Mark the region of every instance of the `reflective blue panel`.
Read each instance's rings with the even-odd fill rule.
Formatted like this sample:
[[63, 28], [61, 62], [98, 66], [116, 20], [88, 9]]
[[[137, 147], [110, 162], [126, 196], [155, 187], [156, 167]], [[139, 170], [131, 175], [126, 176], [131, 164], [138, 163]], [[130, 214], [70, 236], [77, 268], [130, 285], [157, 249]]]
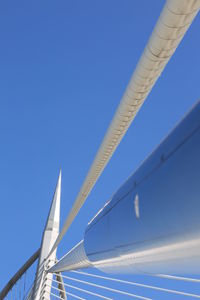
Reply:
[[[97, 267], [104, 268], [129, 271], [133, 272], [137, 270], [146, 271], [167, 271], [168, 269], [184, 267], [184, 262], [194, 270], [196, 261], [200, 262], [200, 255], [196, 250], [200, 244], [200, 220], [199, 216], [200, 204], [200, 102], [194, 108], [187, 116], [175, 129], [143, 164], [137, 171], [118, 191], [111, 200], [97, 216], [95, 217], [86, 230], [84, 242], [86, 253], [88, 257]], [[182, 256], [182, 260], [179, 262], [176, 256]], [[196, 257], [195, 262], [191, 257]], [[172, 263], [176, 260], [177, 264]]]

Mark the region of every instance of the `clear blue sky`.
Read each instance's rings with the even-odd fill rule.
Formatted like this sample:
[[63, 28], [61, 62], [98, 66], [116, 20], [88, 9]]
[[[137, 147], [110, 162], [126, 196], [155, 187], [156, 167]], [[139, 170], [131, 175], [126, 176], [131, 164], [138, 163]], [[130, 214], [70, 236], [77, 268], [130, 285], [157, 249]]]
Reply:
[[[62, 225], [76, 196], [134, 69], [160, 13], [165, 1], [98, 0], [21, 1], [7, 0], [0, 3], [0, 129], [1, 145], [0, 149], [1, 207], [0, 227], [1, 231], [1, 265], [0, 288], [33, 252], [38, 248], [60, 167], [63, 172], [61, 214]], [[84, 228], [89, 220], [112, 194], [137, 167], [188, 110], [200, 97], [200, 17], [198, 15], [157, 83], [88, 199], [59, 248], [58, 255], [62, 255], [83, 237]]]

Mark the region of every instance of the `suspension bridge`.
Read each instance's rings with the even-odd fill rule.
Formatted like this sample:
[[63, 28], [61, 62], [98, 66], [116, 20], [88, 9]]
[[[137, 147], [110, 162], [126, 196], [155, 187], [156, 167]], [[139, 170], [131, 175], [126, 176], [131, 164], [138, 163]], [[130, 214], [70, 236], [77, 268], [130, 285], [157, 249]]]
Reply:
[[[169, 299], [182, 299], [193, 298], [200, 299], [200, 280], [199, 276], [200, 258], [200, 231], [199, 204], [200, 187], [199, 183], [200, 167], [200, 101], [195, 105], [160, 145], [144, 162], [139, 168], [119, 189], [87, 225], [83, 239], [61, 258], [57, 258], [57, 248], [70, 227], [97, 181], [150, 92], [198, 13], [200, 8], [200, 0], [167, 0], [148, 42], [126, 89], [120, 103], [69, 214], [60, 231], [60, 208], [62, 175], [60, 171], [40, 246], [3, 288], [0, 294], [0, 299], [22, 299], [26, 300], [57, 299], [119, 299], [161, 299], [159, 295], [169, 294]], [[131, 278], [126, 278], [126, 274], [134, 274]], [[174, 282], [181, 288], [173, 288]], [[142, 274], [143, 281], [137, 276]], [[32, 268], [36, 271], [33, 276]], [[189, 274], [198, 274], [193, 277]], [[125, 273], [125, 277], [120, 276]]]

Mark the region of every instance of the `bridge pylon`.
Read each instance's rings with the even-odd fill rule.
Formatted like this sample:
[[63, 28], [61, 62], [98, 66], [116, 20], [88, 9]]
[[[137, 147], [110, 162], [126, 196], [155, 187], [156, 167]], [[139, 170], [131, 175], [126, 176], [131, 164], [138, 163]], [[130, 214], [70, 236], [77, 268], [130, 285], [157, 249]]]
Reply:
[[37, 270], [35, 279], [34, 284], [31, 300], [50, 299], [50, 295], [53, 275], [51, 273], [47, 273], [46, 270], [54, 264], [56, 259], [56, 255], [57, 247], [49, 257], [49, 254], [51, 249], [57, 238], [59, 234], [60, 220], [60, 208], [61, 186], [61, 171], [60, 171], [55, 191], [48, 216], [44, 230], [41, 243], [41, 249], [40, 256], [38, 262]]

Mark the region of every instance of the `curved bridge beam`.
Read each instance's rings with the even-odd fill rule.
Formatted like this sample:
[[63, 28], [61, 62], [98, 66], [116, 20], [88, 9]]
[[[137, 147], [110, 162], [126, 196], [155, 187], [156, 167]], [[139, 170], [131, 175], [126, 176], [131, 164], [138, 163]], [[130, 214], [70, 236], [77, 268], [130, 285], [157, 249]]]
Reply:
[[39, 257], [40, 253], [40, 247], [25, 263], [15, 274], [9, 281], [5, 286], [0, 293], [0, 300], [3, 300], [15, 284], [21, 277], [31, 266]]

